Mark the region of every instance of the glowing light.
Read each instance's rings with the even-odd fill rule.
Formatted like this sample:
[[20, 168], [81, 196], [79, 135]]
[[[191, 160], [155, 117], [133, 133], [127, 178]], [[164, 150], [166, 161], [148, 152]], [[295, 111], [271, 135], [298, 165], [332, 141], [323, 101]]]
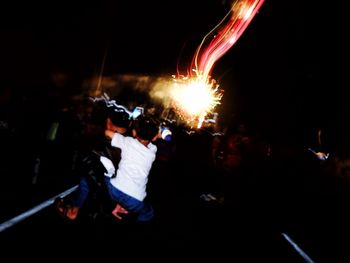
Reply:
[[190, 123], [197, 121], [197, 127], [200, 128], [207, 114], [213, 110], [217, 104], [219, 104], [222, 97], [222, 93], [218, 89], [219, 85], [214, 80], [210, 81], [208, 79], [204, 79], [200, 74], [195, 78], [189, 78], [175, 79], [174, 87], [171, 91], [170, 95], [173, 101], [173, 105], [183, 119]]
[[[205, 36], [196, 51], [192, 61], [188, 76], [175, 79], [175, 83], [171, 92], [172, 103], [179, 115], [189, 123], [197, 122], [197, 127], [200, 128], [208, 113], [213, 111], [214, 108], [219, 104], [223, 94], [218, 88], [219, 86], [214, 79], [210, 76], [215, 62], [225, 54], [237, 41], [249, 24], [265, 0], [236, 0], [230, 10], [217, 26]], [[190, 73], [195, 72], [195, 75]]]
[[[216, 61], [224, 55], [237, 41], [249, 24], [265, 0], [237, 0], [227, 14], [218, 25], [205, 36], [197, 50], [192, 63], [192, 68], [194, 68], [205, 78], [209, 76]], [[213, 36], [211, 40], [207, 43], [210, 36]]]

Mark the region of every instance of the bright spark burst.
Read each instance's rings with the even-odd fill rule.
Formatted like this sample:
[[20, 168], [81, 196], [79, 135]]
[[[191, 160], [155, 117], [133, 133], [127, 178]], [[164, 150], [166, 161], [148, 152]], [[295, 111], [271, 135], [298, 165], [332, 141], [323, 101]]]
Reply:
[[171, 92], [171, 96], [175, 107], [179, 113], [179, 115], [189, 123], [197, 122], [197, 127], [200, 128], [208, 113], [213, 111], [220, 102], [223, 93], [218, 90], [219, 85], [210, 76], [215, 62], [225, 54], [237, 41], [249, 24], [265, 0], [236, 0], [227, 14], [217, 26], [204, 37], [195, 54], [192, 60], [191, 68], [195, 75], [191, 74], [187, 77], [175, 79], [175, 85]]
[[218, 90], [219, 86], [214, 80], [209, 81], [208, 78], [204, 78], [200, 74], [195, 78], [189, 78], [175, 79], [174, 86], [170, 93], [173, 103], [173, 105], [178, 112], [180, 116], [190, 124], [197, 122], [197, 128], [200, 128], [208, 113], [212, 112], [215, 107], [219, 104], [222, 97], [222, 93]]

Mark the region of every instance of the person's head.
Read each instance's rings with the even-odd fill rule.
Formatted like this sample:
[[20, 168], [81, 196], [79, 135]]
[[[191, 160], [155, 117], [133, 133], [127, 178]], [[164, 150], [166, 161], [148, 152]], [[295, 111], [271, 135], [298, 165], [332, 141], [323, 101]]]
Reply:
[[129, 114], [126, 112], [122, 110], [117, 110], [113, 108], [108, 109], [107, 118], [107, 129], [110, 130], [123, 134], [126, 133], [131, 124], [131, 120]]
[[140, 139], [146, 141], [155, 141], [158, 137], [159, 131], [159, 127], [160, 123], [158, 121], [151, 117], [143, 115], [141, 115], [134, 121], [133, 132], [134, 136], [135, 136]]

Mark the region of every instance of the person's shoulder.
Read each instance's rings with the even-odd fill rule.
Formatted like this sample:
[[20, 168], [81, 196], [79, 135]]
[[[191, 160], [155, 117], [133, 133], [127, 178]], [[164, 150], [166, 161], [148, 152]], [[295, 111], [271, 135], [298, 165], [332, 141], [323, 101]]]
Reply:
[[156, 145], [150, 142], [147, 147], [148, 149], [155, 153], [156, 153], [158, 148], [157, 147]]
[[126, 136], [122, 134], [116, 132], [111, 139], [112, 141], [117, 139], [120, 140], [130, 140], [127, 138], [131, 138], [133, 137]]
[[119, 143], [121, 143], [126, 147], [130, 147], [130, 146], [135, 144], [137, 141], [137, 139], [133, 137], [129, 136], [125, 136], [120, 134], [118, 134], [117, 141], [118, 139]]
[[131, 136], [126, 136], [120, 135], [122, 136], [124, 140], [129, 141], [137, 141], [137, 139]]

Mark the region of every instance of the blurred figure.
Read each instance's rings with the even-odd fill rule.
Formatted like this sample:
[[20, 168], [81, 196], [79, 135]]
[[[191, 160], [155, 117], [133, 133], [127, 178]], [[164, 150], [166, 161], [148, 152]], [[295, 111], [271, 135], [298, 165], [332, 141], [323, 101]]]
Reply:
[[[105, 168], [104, 177], [104, 184], [111, 199], [117, 203], [116, 209], [112, 211], [113, 215], [120, 219], [122, 214], [131, 213], [136, 214], [137, 220], [143, 222], [150, 221], [154, 215], [152, 206], [144, 200], [147, 194], [146, 189], [149, 173], [156, 156], [157, 148], [152, 142], [158, 138], [159, 130], [159, 125], [155, 120], [141, 115], [134, 123], [132, 130], [133, 137], [127, 136], [125, 137], [119, 133], [115, 126], [107, 126], [105, 132], [106, 137], [111, 139], [111, 146], [121, 148], [121, 158], [118, 166], [113, 165], [112, 161], [107, 159], [101, 159]], [[90, 190], [86, 178], [82, 176], [76, 197], [73, 201], [73, 206], [59, 207], [59, 211], [71, 220], [75, 220], [78, 214], [79, 210], [83, 205], [87, 198]], [[114, 167], [118, 167], [117, 171]]]
[[238, 195], [238, 185], [242, 175], [242, 169], [247, 157], [247, 155], [250, 149], [251, 139], [248, 134], [247, 129], [244, 123], [239, 123], [238, 125], [228, 130], [225, 135], [217, 138], [213, 144], [213, 154], [217, 171], [218, 194], [222, 201], [225, 200], [226, 203], [231, 203]]
[[89, 117], [90, 121], [87, 121], [84, 135], [80, 142], [82, 146], [78, 155], [74, 171], [80, 181], [80, 186], [73, 199], [73, 206], [67, 204], [62, 200], [59, 201], [58, 206], [58, 212], [68, 219], [74, 220], [76, 218], [78, 210], [74, 208], [75, 199], [86, 199], [88, 196], [91, 189], [93, 189], [95, 193], [103, 191], [106, 192], [104, 181], [105, 175], [114, 176], [115, 167], [117, 167], [120, 160], [121, 150], [118, 148], [111, 146], [111, 139], [105, 136], [104, 131], [108, 130], [119, 133], [119, 134], [128, 135], [131, 124], [131, 120], [129, 118], [129, 114], [124, 111], [119, 111], [114, 108], [106, 108], [105, 105], [94, 105], [95, 107], [92, 111]]

